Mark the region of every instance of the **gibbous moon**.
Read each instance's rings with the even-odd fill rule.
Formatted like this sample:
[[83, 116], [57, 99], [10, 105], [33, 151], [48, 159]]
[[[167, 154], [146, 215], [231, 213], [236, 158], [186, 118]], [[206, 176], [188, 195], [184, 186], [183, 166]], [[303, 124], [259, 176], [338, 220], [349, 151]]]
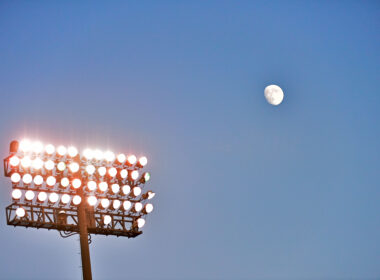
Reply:
[[264, 95], [268, 103], [275, 106], [279, 105], [283, 101], [284, 95], [283, 91], [282, 90], [279, 86], [275, 85], [270, 85], [266, 87], [264, 91]]

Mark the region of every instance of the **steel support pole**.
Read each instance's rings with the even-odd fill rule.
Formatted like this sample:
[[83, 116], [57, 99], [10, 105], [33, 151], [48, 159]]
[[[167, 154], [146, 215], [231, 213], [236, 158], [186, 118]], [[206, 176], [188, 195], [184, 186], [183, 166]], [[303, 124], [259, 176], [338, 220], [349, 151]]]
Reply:
[[87, 219], [85, 206], [86, 204], [84, 200], [83, 191], [80, 187], [78, 190], [78, 194], [81, 196], [82, 200], [78, 207], [78, 223], [80, 234], [80, 240], [81, 254], [82, 264], [83, 280], [92, 280], [91, 265], [89, 248], [88, 237]]

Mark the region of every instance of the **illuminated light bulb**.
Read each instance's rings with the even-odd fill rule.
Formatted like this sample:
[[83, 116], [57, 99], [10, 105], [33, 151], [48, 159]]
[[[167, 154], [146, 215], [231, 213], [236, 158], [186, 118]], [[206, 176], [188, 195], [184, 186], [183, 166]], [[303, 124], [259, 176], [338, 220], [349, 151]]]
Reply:
[[66, 165], [65, 162], [59, 162], [57, 165], [57, 169], [60, 171], [64, 171], [66, 169]]
[[99, 189], [102, 193], [103, 192], [107, 191], [108, 187], [108, 184], [105, 182], [100, 182], [99, 185]]
[[37, 157], [37, 158], [33, 160], [32, 165], [33, 169], [39, 170], [40, 169], [43, 167], [44, 163], [41, 159]]
[[32, 151], [37, 154], [41, 153], [43, 151], [43, 147], [44, 148], [42, 143], [38, 141], [37, 141], [33, 143], [32, 146]]
[[132, 205], [130, 201], [124, 201], [123, 203], [123, 207], [125, 211], [129, 210], [130, 209]]
[[13, 167], [15, 167], [19, 165], [20, 161], [20, 159], [16, 156], [12, 156], [9, 160], [10, 165]]
[[86, 172], [90, 175], [94, 174], [95, 170], [96, 170], [94, 166], [95, 165], [89, 165], [87, 166], [86, 167]]
[[55, 151], [55, 147], [51, 144], [49, 144], [45, 146], [45, 151], [48, 155], [52, 155]]
[[46, 180], [46, 184], [51, 187], [55, 185], [56, 183], [56, 178], [52, 176], [49, 176]]
[[18, 183], [21, 179], [21, 177], [19, 173], [13, 173], [11, 176], [11, 181], [14, 183]]
[[65, 177], [61, 179], [61, 186], [65, 188], [66, 187], [69, 185], [69, 179]]
[[129, 185], [125, 185], [122, 187], [122, 191], [124, 195], [128, 195], [129, 194], [131, 189]]
[[139, 165], [143, 167], [147, 164], [148, 161], [146, 157], [144, 156], [142, 157], [140, 157], [139, 161]]
[[149, 191], [148, 194], [148, 199], [152, 199], [155, 195], [155, 193], [151, 191]]
[[137, 219], [137, 224], [138, 228], [142, 228], [145, 224], [145, 219], [141, 218]]
[[29, 168], [31, 166], [32, 162], [29, 156], [26, 156], [21, 159], [21, 163], [22, 167], [27, 168]]
[[99, 167], [98, 170], [98, 172], [100, 176], [104, 176], [106, 173], [106, 168], [102, 166], [103, 167]]
[[122, 163], [123, 164], [126, 160], [126, 156], [123, 154], [119, 154], [117, 157], [118, 162]]
[[90, 191], [92, 191], [96, 190], [97, 186], [96, 182], [94, 181], [88, 181], [87, 186]]
[[104, 154], [104, 157], [106, 161], [111, 162], [115, 160], [115, 155], [114, 153], [110, 151], [106, 151]]
[[113, 193], [116, 194], [120, 191], [120, 186], [117, 184], [112, 184], [111, 188]]
[[81, 185], [81, 180], [77, 178], [73, 180], [72, 183], [73, 188], [78, 189]]
[[94, 155], [95, 159], [99, 161], [103, 159], [104, 157], [104, 155], [102, 151], [98, 149], [94, 151]]
[[120, 171], [120, 175], [122, 179], [123, 179], [127, 178], [128, 174], [128, 171], [125, 169], [124, 169]]
[[92, 160], [94, 157], [94, 151], [88, 148], [83, 151], [83, 156], [88, 160]]
[[105, 215], [103, 219], [104, 224], [107, 225], [110, 223], [111, 223], [112, 219], [110, 215]]
[[61, 146], [58, 147], [57, 150], [58, 155], [62, 156], [66, 155], [67, 151], [66, 147], [61, 145]]
[[59, 199], [59, 198], [58, 194], [53, 192], [53, 194], [52, 192], [49, 196], [49, 202], [53, 203], [53, 204], [57, 202]]
[[143, 207], [142, 203], [139, 202], [135, 203], [134, 208], [134, 209], [136, 212], [140, 212], [141, 211]]
[[20, 199], [22, 195], [22, 194], [21, 190], [17, 189], [14, 189], [12, 192], [12, 198], [16, 200]]
[[37, 199], [39, 200], [37, 201], [44, 202], [47, 198], [47, 193], [45, 192], [40, 192], [38, 195]]
[[139, 176], [139, 172], [137, 170], [133, 170], [131, 173], [131, 176], [132, 180], [137, 180], [137, 179]]
[[26, 210], [21, 207], [20, 207], [18, 208], [17, 208], [16, 212], [15, 212], [17, 216], [21, 218], [25, 216], [26, 212], [24, 211]]
[[21, 151], [23, 152], [27, 152], [31, 150], [32, 145], [30, 141], [26, 139], [25, 139], [20, 142], [20, 146], [19, 146]]
[[145, 182], [148, 182], [150, 180], [150, 176], [151, 177], [149, 172], [145, 172], [143, 176]]
[[108, 174], [112, 177], [115, 177], [117, 173], [117, 169], [113, 167], [108, 170]]
[[74, 157], [77, 156], [78, 152], [77, 148], [72, 146], [70, 146], [69, 148], [68, 146], [67, 152], [70, 157]]
[[120, 208], [121, 204], [120, 200], [114, 200], [112, 205], [113, 209], [117, 210], [118, 209]]
[[91, 206], [95, 206], [95, 205], [97, 202], [97, 198], [94, 196], [89, 196], [87, 200], [89, 205]]
[[44, 164], [45, 169], [50, 171], [54, 169], [54, 162], [51, 160], [47, 160]]
[[153, 204], [149, 203], [145, 205], [145, 212], [147, 213], [151, 213], [153, 210]]
[[72, 203], [75, 205], [79, 205], [80, 204], [82, 199], [81, 198], [79, 195], [75, 195], [73, 198]]
[[109, 207], [110, 203], [110, 201], [106, 198], [105, 198], [101, 200], [101, 206], [105, 209]]
[[23, 179], [22, 177], [23, 183], [28, 184], [30, 184], [32, 181], [32, 176], [30, 174], [27, 174], [23, 175]]
[[40, 175], [36, 175], [33, 180], [34, 184], [37, 186], [38, 186], [42, 185], [43, 181], [43, 177]]
[[70, 201], [70, 195], [66, 194], [63, 194], [61, 198], [61, 202], [64, 204], [68, 204]]
[[27, 191], [26, 191], [25, 195], [25, 199], [30, 201], [34, 199], [35, 195], [33, 191], [29, 190]]
[[133, 195], [136, 197], [140, 195], [142, 191], [140, 187], [134, 187], [133, 190]]
[[69, 166], [70, 171], [73, 173], [74, 173], [78, 172], [79, 168], [79, 164], [76, 162], [72, 162]]
[[127, 159], [127, 161], [130, 165], [134, 165], [136, 163], [137, 159], [135, 155], [129, 155]]

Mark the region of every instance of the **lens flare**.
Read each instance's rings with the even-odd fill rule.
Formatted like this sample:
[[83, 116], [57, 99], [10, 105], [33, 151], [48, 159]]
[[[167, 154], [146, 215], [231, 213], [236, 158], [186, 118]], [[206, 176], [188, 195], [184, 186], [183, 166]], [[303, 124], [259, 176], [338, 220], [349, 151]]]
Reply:
[[20, 146], [19, 147], [21, 151], [25, 153], [25, 152], [29, 152], [31, 150], [32, 146], [31, 142], [27, 139], [25, 139], [20, 142]]
[[33, 169], [38, 170], [42, 168], [44, 164], [44, 163], [41, 159], [37, 157], [37, 158], [34, 159], [32, 163], [32, 165]]
[[94, 151], [90, 149], [89, 150], [88, 148], [83, 151], [83, 156], [88, 160], [92, 160], [94, 157]]

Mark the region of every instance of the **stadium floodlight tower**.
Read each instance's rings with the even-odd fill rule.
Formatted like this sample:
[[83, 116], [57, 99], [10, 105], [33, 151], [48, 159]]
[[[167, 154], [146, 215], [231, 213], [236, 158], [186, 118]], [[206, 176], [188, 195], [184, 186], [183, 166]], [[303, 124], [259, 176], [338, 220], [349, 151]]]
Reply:
[[115, 154], [109, 151], [86, 149], [80, 154], [77, 148], [61, 146], [45, 145], [38, 141], [32, 142], [25, 139], [20, 142], [14, 140], [10, 144], [10, 155], [4, 159], [4, 173], [6, 177], [10, 177], [12, 184], [12, 197], [13, 203], [6, 208], [7, 224], [13, 226], [53, 229], [58, 230], [62, 237], [68, 237], [76, 234], [80, 235], [83, 280], [92, 280], [89, 247], [91, 240], [91, 234], [123, 236], [130, 238], [134, 238], [142, 233], [141, 229], [145, 223], [145, 216], [154, 210], [150, 201], [156, 194], [151, 190], [143, 191], [143, 187], [150, 178], [150, 173], [140, 171], [147, 163], [147, 158], [143, 156], [137, 159], [135, 155]]

